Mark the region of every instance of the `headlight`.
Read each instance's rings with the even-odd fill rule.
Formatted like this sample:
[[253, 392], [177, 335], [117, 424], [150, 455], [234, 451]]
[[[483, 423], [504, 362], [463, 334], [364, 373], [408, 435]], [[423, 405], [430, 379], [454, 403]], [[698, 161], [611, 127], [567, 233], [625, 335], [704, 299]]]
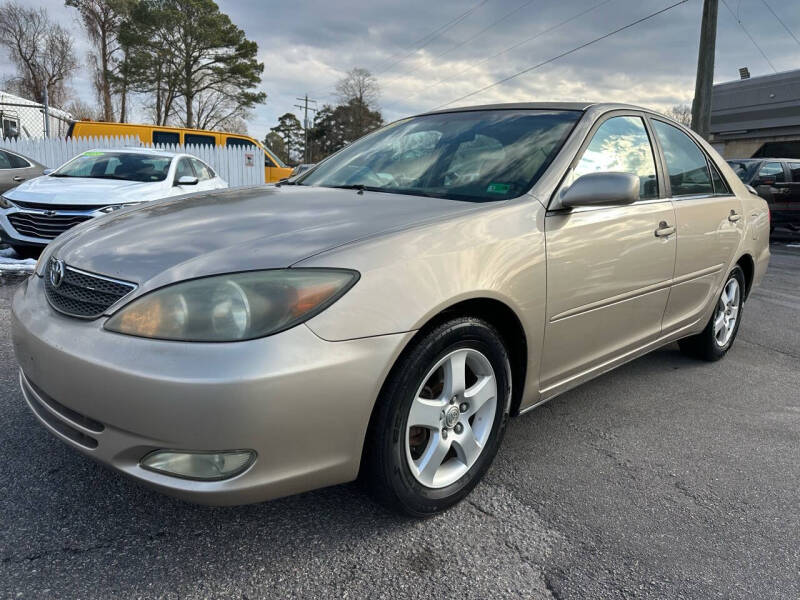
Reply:
[[204, 342], [238, 341], [262, 337], [283, 331], [311, 318], [332, 304], [354, 285], [359, 276], [355, 271], [336, 269], [299, 268], [248, 272], [202, 278], [171, 285], [147, 294], [124, 307], [107, 321], [105, 328], [122, 334], [158, 339]]
[[11, 208], [15, 206], [9, 199], [4, 196], [0, 195], [0, 208], [5, 209]]
[[144, 202], [130, 202], [132, 203], [127, 203], [111, 205], [99, 209], [99, 212], [105, 213], [107, 214], [115, 211], [120, 209], [138, 205]]

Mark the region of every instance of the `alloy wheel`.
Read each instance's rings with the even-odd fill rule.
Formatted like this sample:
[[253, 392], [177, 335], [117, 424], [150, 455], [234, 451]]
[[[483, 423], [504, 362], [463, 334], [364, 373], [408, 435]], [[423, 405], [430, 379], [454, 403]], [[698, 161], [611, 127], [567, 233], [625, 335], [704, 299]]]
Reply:
[[441, 358], [428, 373], [418, 390], [410, 407], [405, 433], [406, 459], [412, 475], [423, 485], [430, 488], [443, 488], [459, 480], [476, 462], [490, 436], [497, 408], [497, 381], [490, 361], [475, 349], [463, 348], [454, 351]]
[[741, 305], [741, 289], [738, 281], [735, 277], [731, 277], [726, 284], [718, 302], [713, 322], [713, 330], [715, 340], [718, 346], [723, 347], [729, 342], [735, 330]]

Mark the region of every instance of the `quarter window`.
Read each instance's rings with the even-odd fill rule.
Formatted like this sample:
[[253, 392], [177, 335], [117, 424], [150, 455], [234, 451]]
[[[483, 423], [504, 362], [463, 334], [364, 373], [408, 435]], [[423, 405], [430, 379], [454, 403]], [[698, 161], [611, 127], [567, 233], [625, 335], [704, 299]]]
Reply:
[[714, 190], [708, 165], [705, 155], [695, 143], [687, 135], [677, 128], [661, 121], [654, 120], [653, 123], [664, 154], [668, 171], [672, 196], [705, 195], [713, 194]]
[[585, 174], [599, 172], [623, 172], [638, 176], [640, 180], [640, 198], [645, 199], [657, 198], [659, 195], [654, 156], [648, 135], [643, 120], [639, 117], [611, 117], [598, 128], [575, 169], [575, 176], [579, 177]]
[[729, 187], [714, 163], [710, 161], [712, 181], [715, 195], [730, 195], [731, 192]]
[[789, 168], [791, 172], [792, 178], [793, 183], [800, 183], [800, 163], [789, 163]]

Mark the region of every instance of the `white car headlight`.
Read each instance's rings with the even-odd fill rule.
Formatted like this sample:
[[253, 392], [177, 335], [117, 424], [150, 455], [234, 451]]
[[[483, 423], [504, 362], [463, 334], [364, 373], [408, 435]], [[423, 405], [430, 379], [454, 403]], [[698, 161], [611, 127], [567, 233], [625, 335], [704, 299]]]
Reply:
[[15, 206], [7, 197], [0, 195], [0, 208], [5, 209], [11, 208]]
[[146, 338], [200, 342], [224, 342], [246, 340], [267, 336], [290, 328], [311, 318], [335, 302], [355, 284], [360, 275], [355, 271], [340, 269], [299, 268], [247, 272], [207, 277], [174, 284], [151, 292], [125, 306], [106, 322], [105, 329], [119, 333]]

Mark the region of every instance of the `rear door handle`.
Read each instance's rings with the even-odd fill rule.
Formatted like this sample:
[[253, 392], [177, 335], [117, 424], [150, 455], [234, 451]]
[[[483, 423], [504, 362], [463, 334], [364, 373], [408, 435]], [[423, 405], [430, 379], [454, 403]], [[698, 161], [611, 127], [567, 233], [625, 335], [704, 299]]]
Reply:
[[727, 219], [731, 222], [736, 222], [740, 220], [741, 216], [738, 214], [733, 210], [731, 210], [730, 214]]
[[21, 182], [25, 180], [25, 178], [20, 176], [14, 176], [13, 179], [13, 181], [17, 182]]
[[661, 221], [658, 228], [655, 231], [655, 237], [666, 237], [674, 233], [676, 229], [674, 226], [670, 226], [666, 221]]

